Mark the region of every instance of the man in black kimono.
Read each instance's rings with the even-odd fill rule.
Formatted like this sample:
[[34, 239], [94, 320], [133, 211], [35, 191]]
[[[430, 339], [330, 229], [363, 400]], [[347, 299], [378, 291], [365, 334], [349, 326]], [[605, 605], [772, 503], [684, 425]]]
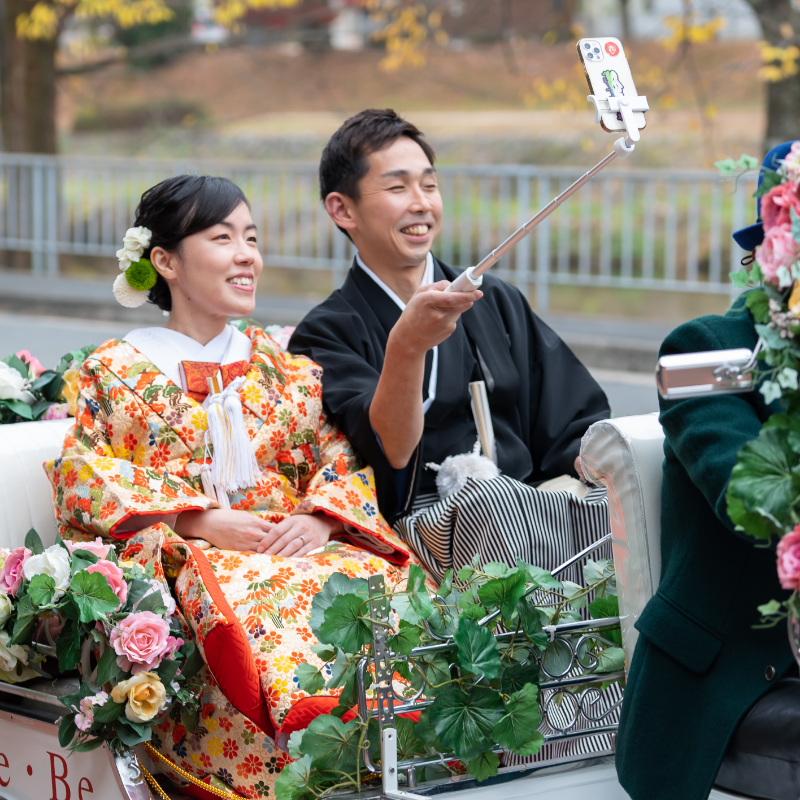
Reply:
[[[518, 487], [566, 474], [574, 476], [581, 437], [591, 423], [609, 417], [609, 406], [603, 391], [562, 340], [534, 314], [518, 289], [491, 275], [485, 276], [482, 291], [450, 293], [444, 291], [459, 273], [429, 253], [441, 226], [442, 200], [437, 185], [433, 151], [416, 127], [387, 110], [368, 110], [346, 121], [326, 145], [320, 164], [321, 195], [329, 215], [359, 250], [343, 287], [310, 312], [294, 332], [288, 350], [307, 355], [322, 366], [324, 406], [375, 472], [380, 510], [391, 525], [432, 500], [437, 474], [424, 466], [472, 450], [477, 438], [468, 385], [472, 381], [485, 380], [496, 441], [497, 464], [503, 477], [485, 483], [496, 488], [474, 501], [484, 509], [496, 494], [504, 517], [509, 503], [526, 518]], [[419, 554], [435, 574], [478, 550], [488, 557], [494, 554], [471, 541], [464, 553]], [[553, 557], [543, 558], [535, 546], [518, 552], [550, 569], [557, 564], [543, 563], [575, 552], [572, 545], [549, 547]], [[589, 541], [608, 528], [604, 502], [588, 524], [601, 530], [580, 532]], [[488, 517], [480, 523], [493, 529], [488, 540], [506, 537]], [[411, 546], [422, 544], [400, 526]], [[458, 492], [447, 508], [461, 508]], [[514, 557], [501, 548], [497, 560]], [[557, 524], [547, 535], [558, 535]]]

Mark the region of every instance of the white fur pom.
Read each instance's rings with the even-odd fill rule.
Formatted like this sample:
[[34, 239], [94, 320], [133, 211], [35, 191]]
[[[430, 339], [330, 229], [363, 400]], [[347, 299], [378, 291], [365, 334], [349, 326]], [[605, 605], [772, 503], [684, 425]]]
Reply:
[[469, 478], [477, 480], [490, 480], [499, 476], [500, 472], [496, 464], [486, 457], [474, 452], [447, 457], [441, 465], [429, 464], [425, 466], [437, 471], [436, 484], [440, 497], [445, 498], [455, 493], [464, 487]]

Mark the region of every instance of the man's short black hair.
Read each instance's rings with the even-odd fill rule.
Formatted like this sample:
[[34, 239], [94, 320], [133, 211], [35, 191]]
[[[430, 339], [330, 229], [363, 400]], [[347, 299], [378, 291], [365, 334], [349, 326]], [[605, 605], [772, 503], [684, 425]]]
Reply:
[[392, 109], [367, 109], [348, 119], [332, 136], [322, 153], [319, 169], [320, 192], [323, 203], [330, 193], [339, 192], [357, 201], [360, 195], [359, 183], [369, 170], [368, 156], [391, 145], [403, 135], [419, 144], [432, 166], [435, 160], [435, 153], [420, 130], [413, 124], [403, 119]]

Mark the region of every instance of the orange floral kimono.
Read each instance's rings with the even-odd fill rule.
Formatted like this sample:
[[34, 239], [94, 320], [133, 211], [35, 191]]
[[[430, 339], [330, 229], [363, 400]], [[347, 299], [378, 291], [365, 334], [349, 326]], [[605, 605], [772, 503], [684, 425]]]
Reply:
[[410, 554], [378, 513], [373, 472], [358, 459], [345, 437], [328, 421], [321, 405], [321, 368], [305, 357], [292, 357], [255, 325], [244, 331], [251, 341], [251, 356], [245, 382], [239, 390], [245, 422], [261, 473], [262, 484], [230, 495], [231, 507], [277, 523], [290, 514], [324, 512], [343, 521], [346, 533], [319, 550], [298, 559], [246, 552], [222, 551], [201, 540], [184, 540], [162, 522], [134, 534], [118, 530], [129, 517], [216, 507], [216, 502], [203, 494], [199, 468], [204, 459], [205, 410], [128, 342], [113, 339], [100, 346], [83, 365], [75, 428], [66, 437], [62, 457], [44, 465], [52, 484], [59, 530], [63, 539], [84, 540], [99, 536], [120, 542], [119, 558], [153, 564], [157, 576], [168, 583], [188, 633], [199, 645], [206, 664], [206, 686], [200, 723], [192, 734], [170, 716], [159, 725], [155, 744], [179, 766], [204, 780], [220, 780], [247, 798], [273, 796], [272, 784], [287, 756], [275, 748], [274, 738], [305, 726], [315, 714], [330, 711], [340, 690], [323, 691], [308, 698], [293, 677], [298, 662], [321, 663], [309, 647], [316, 643], [308, 625], [311, 599], [333, 572], [363, 577], [382, 571], [390, 583], [402, 579]]

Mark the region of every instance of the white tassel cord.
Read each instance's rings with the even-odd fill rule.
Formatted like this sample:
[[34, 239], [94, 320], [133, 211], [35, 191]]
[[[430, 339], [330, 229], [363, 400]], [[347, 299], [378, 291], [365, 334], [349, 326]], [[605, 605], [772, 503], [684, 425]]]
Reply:
[[209, 441], [213, 448], [213, 458], [211, 464], [205, 463], [201, 469], [201, 477], [205, 494], [218, 501], [222, 508], [230, 508], [228, 494], [261, 484], [261, 476], [253, 449], [245, 428], [241, 401], [237, 392], [245, 381], [245, 376], [234, 379], [222, 392], [208, 396], [204, 404], [207, 414], [207, 428], [205, 436], [206, 461], [209, 455], [208, 449]]
[[436, 483], [439, 496], [444, 498], [454, 494], [466, 485], [467, 480], [471, 478], [477, 480], [488, 480], [498, 477], [500, 473], [496, 464], [488, 458], [480, 454], [480, 440], [477, 440], [472, 453], [462, 454], [447, 457], [440, 466], [429, 462], [426, 467], [437, 472]]

